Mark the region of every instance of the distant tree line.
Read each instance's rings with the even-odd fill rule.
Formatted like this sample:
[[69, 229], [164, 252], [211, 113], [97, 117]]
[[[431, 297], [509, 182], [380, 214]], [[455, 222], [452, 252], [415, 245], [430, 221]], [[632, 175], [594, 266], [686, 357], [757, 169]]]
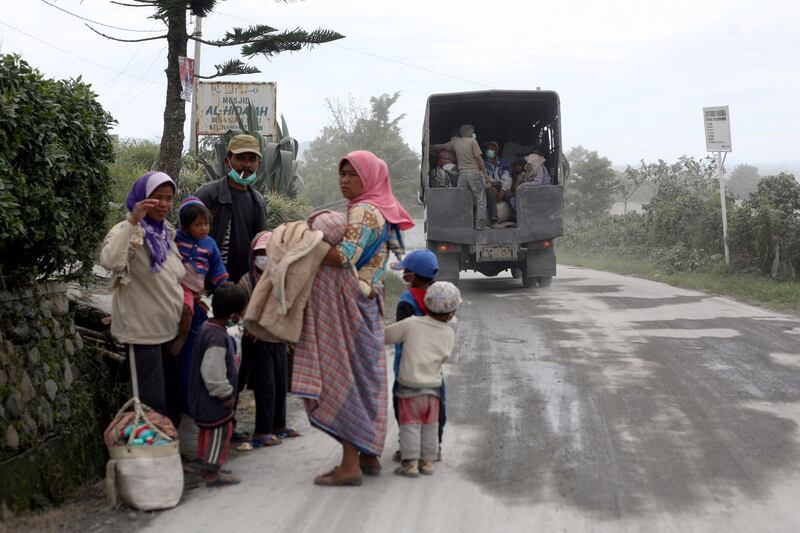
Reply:
[[304, 181], [303, 195], [313, 207], [321, 207], [343, 202], [338, 185], [338, 164], [341, 158], [349, 152], [358, 149], [370, 150], [387, 162], [394, 194], [411, 213], [420, 211], [417, 197], [419, 185], [420, 157], [403, 139], [399, 124], [406, 115], [393, 115], [392, 107], [400, 97], [400, 92], [371, 97], [368, 106], [353, 99], [337, 100], [328, 99], [327, 104], [330, 114], [330, 122], [312, 142], [302, 157], [302, 163], [299, 171]]
[[[661, 160], [651, 163], [643, 161], [636, 167], [628, 166], [624, 172], [614, 172], [610, 160], [578, 145], [567, 154], [573, 172], [566, 186], [564, 211], [566, 226], [561, 245], [577, 253], [648, 257], [666, 271], [684, 271], [721, 267], [723, 260], [722, 216], [716, 164], [711, 158], [700, 159], [684, 156], [672, 164]], [[740, 164], [732, 172], [726, 188], [726, 203], [729, 230], [730, 268], [731, 272], [760, 272], [776, 278], [796, 279], [800, 261], [800, 185], [790, 173], [759, 177], [756, 167]], [[619, 199], [626, 203], [636, 191], [649, 188], [653, 196], [644, 204], [642, 213], [626, 212], [622, 215], [609, 215], [610, 207]]]

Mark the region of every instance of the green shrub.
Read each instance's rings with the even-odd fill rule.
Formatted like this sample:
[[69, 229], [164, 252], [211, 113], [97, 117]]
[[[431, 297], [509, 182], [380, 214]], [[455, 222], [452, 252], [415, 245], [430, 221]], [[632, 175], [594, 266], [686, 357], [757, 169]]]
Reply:
[[667, 273], [688, 272], [702, 270], [709, 266], [714, 262], [709, 254], [702, 250], [695, 249], [691, 249], [681, 244], [677, 244], [668, 248], [657, 248], [650, 251], [649, 259], [654, 262], [659, 269]]
[[782, 173], [778, 175], [766, 177], [759, 182], [756, 192], [752, 193], [749, 199], [734, 210], [729, 221], [729, 239], [732, 266], [738, 270], [768, 273], [773, 277], [796, 278], [800, 263], [800, 187], [792, 175]]
[[113, 147], [108, 128], [115, 121], [101, 107], [90, 87], [80, 80], [48, 80], [16, 55], [0, 56], [0, 258], [0, 273], [8, 284], [21, 284], [36, 278], [54, 277], [69, 279], [90, 272], [97, 246], [104, 236], [110, 189], [108, 164], [113, 160]]
[[265, 196], [269, 211], [269, 216], [267, 224], [270, 231], [284, 223], [306, 219], [311, 213], [312, 209], [305, 199], [298, 197], [293, 198], [276, 192], [268, 192]]

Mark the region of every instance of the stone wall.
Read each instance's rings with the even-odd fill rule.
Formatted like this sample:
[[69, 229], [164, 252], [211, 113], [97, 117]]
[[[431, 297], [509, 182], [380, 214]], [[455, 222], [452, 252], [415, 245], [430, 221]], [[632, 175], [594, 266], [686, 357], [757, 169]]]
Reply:
[[103, 400], [104, 388], [112, 388], [106, 361], [95, 349], [87, 349], [71, 317], [65, 284], [51, 283], [14, 292], [0, 290], [0, 488], [0, 506], [16, 511], [28, 509], [63, 500], [77, 487], [102, 475], [105, 458], [101, 431], [108, 421], [110, 403]]

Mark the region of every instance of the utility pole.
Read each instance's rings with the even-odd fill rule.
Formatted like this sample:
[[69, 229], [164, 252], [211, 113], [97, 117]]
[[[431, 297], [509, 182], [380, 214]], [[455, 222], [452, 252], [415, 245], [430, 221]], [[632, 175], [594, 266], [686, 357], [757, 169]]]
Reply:
[[198, 76], [200, 72], [201, 47], [202, 45], [199, 40], [202, 36], [202, 17], [196, 15], [195, 20], [195, 35], [197, 38], [194, 44], [194, 59], [193, 96], [191, 104], [190, 123], [190, 155], [196, 159], [198, 156], [197, 116], [198, 106]]

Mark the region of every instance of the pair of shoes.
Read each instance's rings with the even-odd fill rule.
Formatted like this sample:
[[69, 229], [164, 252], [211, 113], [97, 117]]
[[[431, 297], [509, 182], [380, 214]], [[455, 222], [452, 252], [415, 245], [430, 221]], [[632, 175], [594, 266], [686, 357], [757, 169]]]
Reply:
[[400, 475], [406, 477], [415, 478], [419, 476], [418, 461], [414, 460], [404, 460], [394, 471], [395, 474]]
[[[184, 473], [191, 474], [201, 474], [208, 471], [204, 467], [202, 460], [196, 458], [194, 459], [189, 459], [184, 461], [182, 466], [183, 466]], [[218, 471], [223, 474], [231, 474], [232, 470], [221, 468]]]
[[382, 468], [381, 466], [376, 467], [368, 466], [361, 466], [361, 470], [363, 475], [374, 477], [380, 475]]
[[418, 466], [419, 472], [424, 475], [434, 475], [434, 466], [432, 461], [428, 461], [420, 460]]
[[325, 474], [318, 476], [314, 479], [314, 484], [322, 486], [361, 486], [363, 482], [363, 478], [360, 476], [349, 478], [337, 478], [336, 475], [338, 467]]
[[269, 434], [264, 437], [256, 439], [256, 438], [251, 439], [250, 443], [253, 448], [258, 448], [276, 446], [281, 444], [282, 442], [277, 436], [272, 434]]
[[208, 488], [236, 485], [240, 483], [240, 479], [233, 476], [221, 475], [216, 479], [212, 481], [207, 481], [206, 484]]
[[234, 430], [231, 441], [234, 442], [246, 442], [250, 440], [250, 434], [246, 432], [241, 432]]
[[275, 432], [275, 436], [280, 439], [294, 438], [303, 436], [293, 428], [287, 427], [283, 429]]
[[[377, 457], [371, 456], [364, 454], [359, 453], [359, 465], [363, 475], [370, 476], [376, 476], [380, 475], [382, 468], [379, 461]], [[369, 460], [371, 458], [374, 460]]]

